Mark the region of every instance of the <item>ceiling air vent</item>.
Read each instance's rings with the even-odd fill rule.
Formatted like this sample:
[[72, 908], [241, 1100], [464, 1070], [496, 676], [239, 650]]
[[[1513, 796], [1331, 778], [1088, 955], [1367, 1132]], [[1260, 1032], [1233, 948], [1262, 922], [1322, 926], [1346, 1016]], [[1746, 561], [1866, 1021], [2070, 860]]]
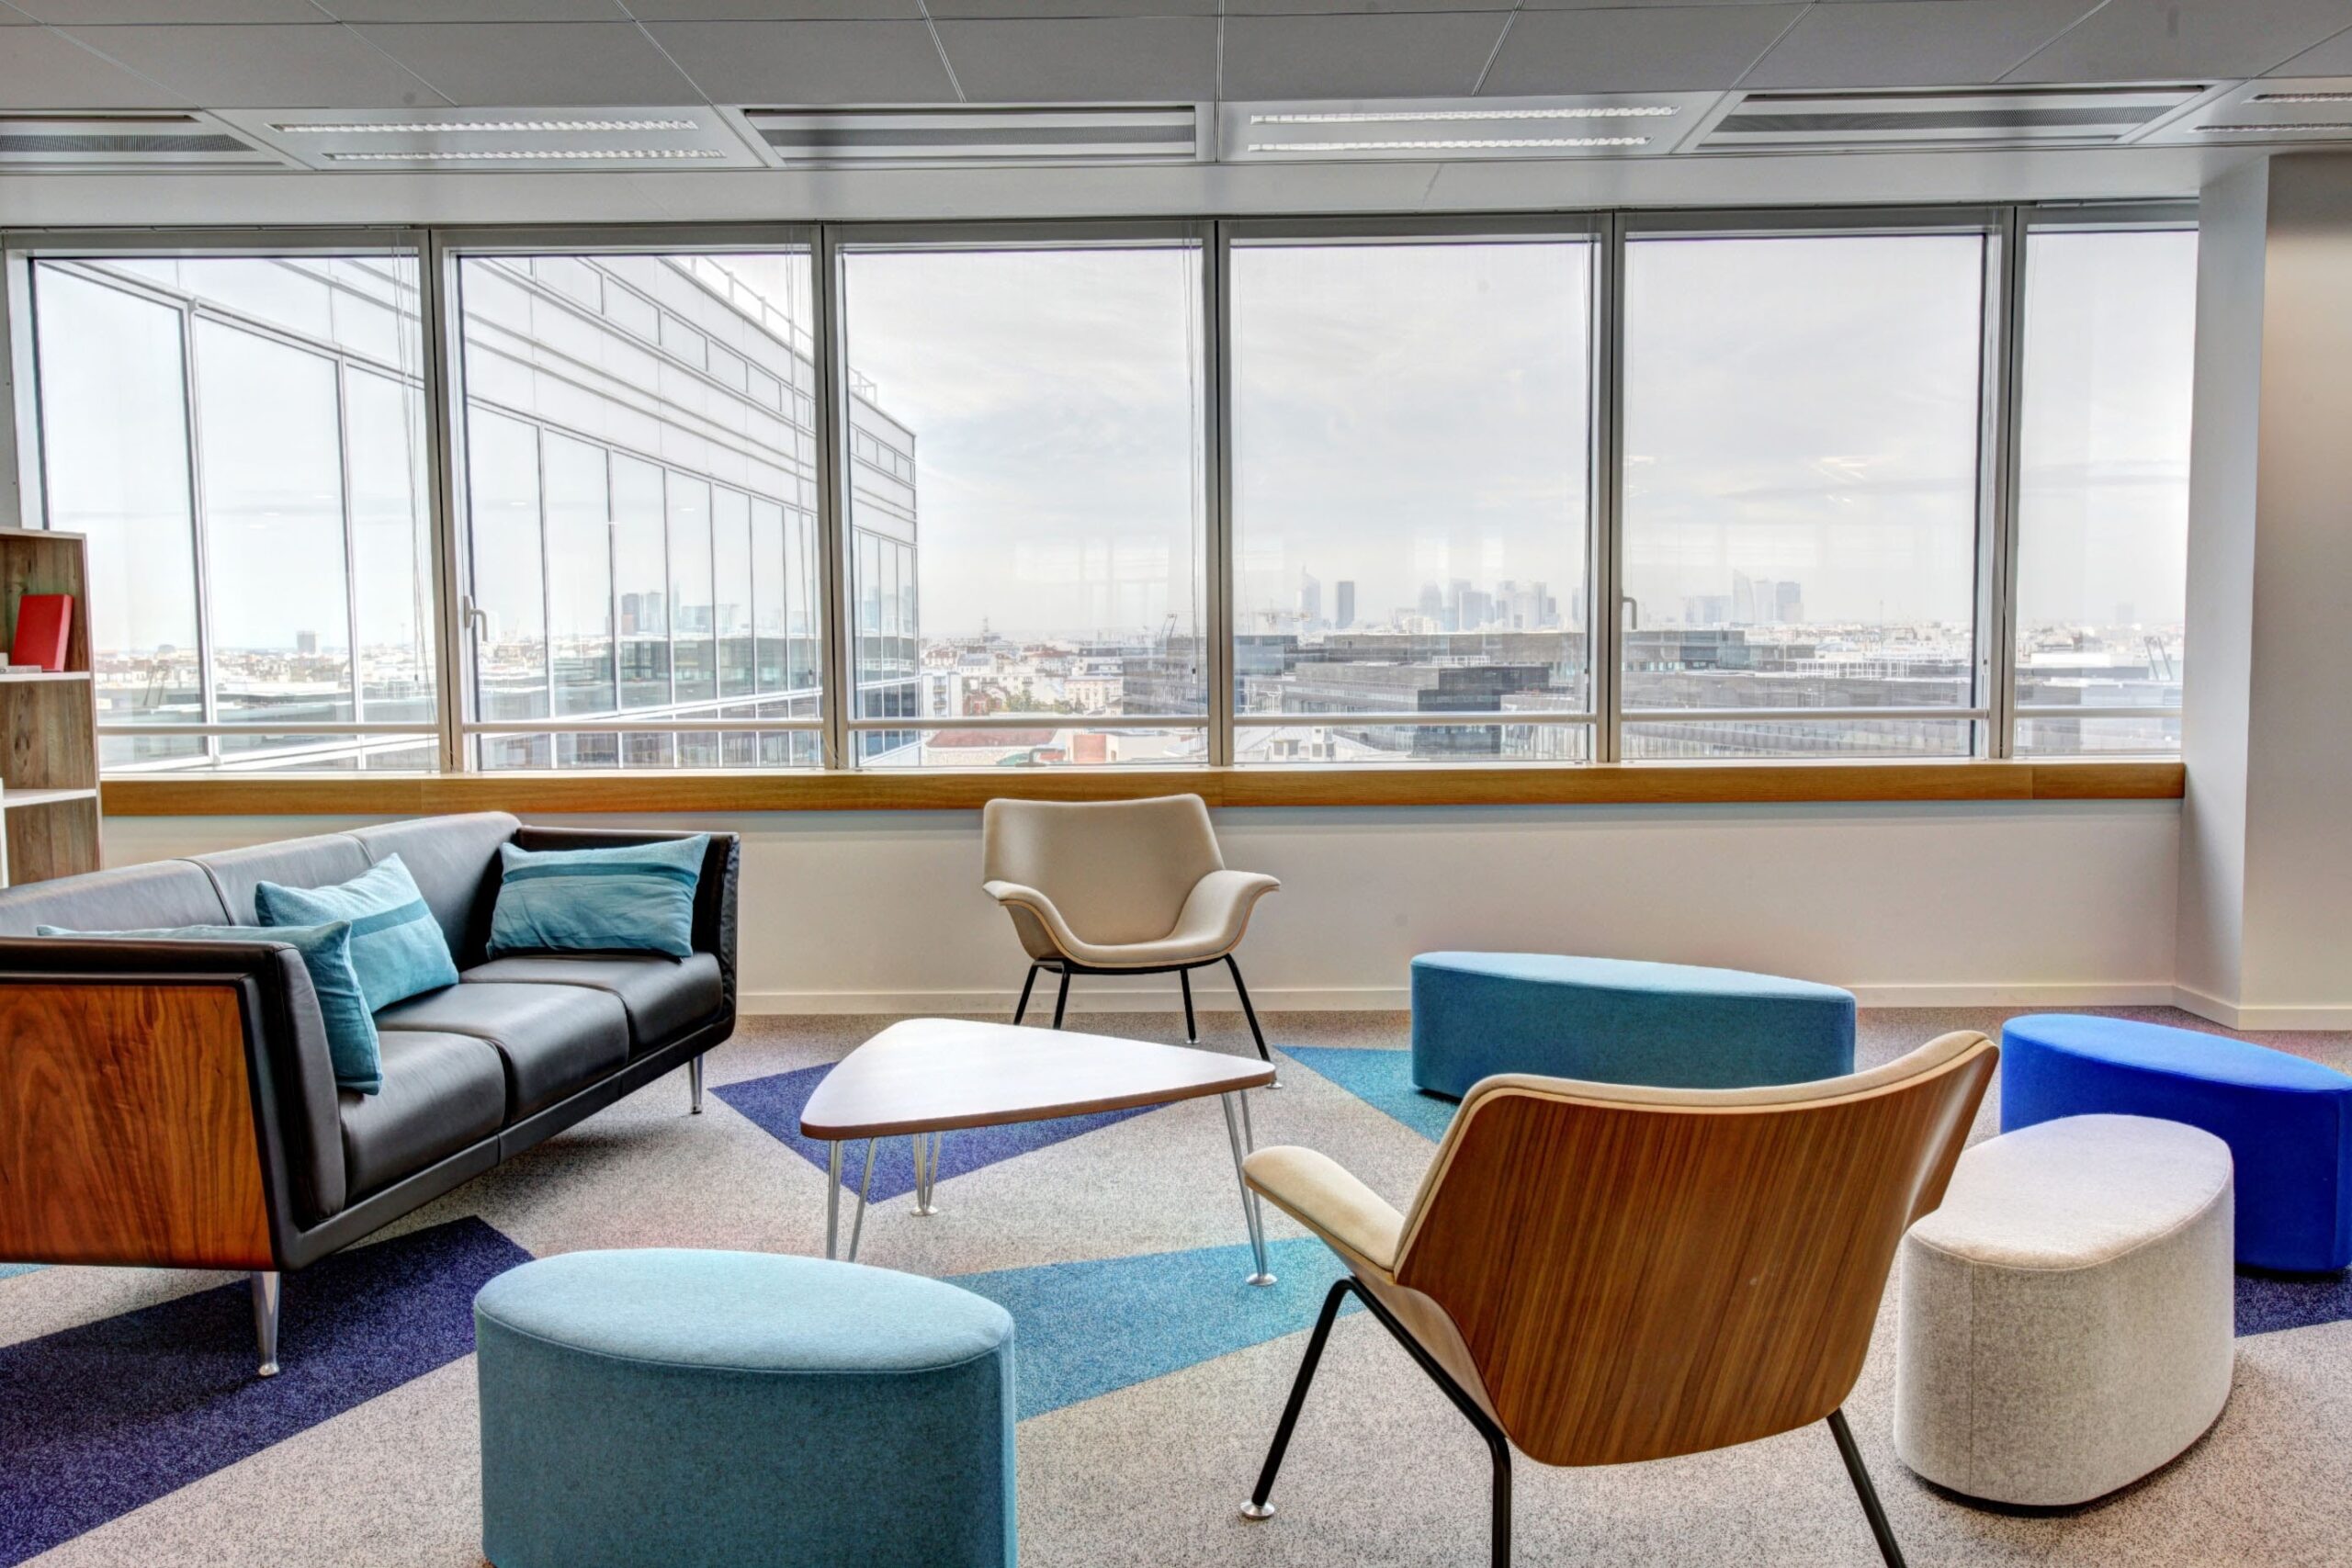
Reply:
[[122, 172], [212, 167], [283, 166], [283, 158], [234, 134], [209, 116], [194, 113], [123, 114], [0, 113], [0, 168], [13, 172]]
[[705, 106], [677, 107], [579, 108], [410, 107], [379, 111], [250, 109], [221, 112], [230, 124], [311, 168], [351, 173], [433, 171], [474, 172], [757, 168], [760, 163], [718, 111]]
[[1224, 105], [1220, 123], [1220, 156], [1231, 163], [1500, 161], [1658, 155], [1670, 152], [1717, 101], [1715, 94], [1657, 93], [1479, 99], [1326, 102], [1241, 102]]
[[2171, 120], [2145, 139], [2149, 143], [2250, 146], [2352, 140], [2352, 78], [2273, 78], [2239, 84], [2198, 104], [2192, 110]]
[[1893, 148], [1917, 149], [2111, 144], [2130, 138], [2201, 96], [2205, 86], [2179, 85], [1822, 93], [1761, 92], [1744, 95], [1688, 150], [1703, 152], [1754, 151], [1779, 152]]
[[1164, 107], [818, 110], [749, 108], [741, 111], [746, 123], [774, 163], [788, 167], [851, 167], [1053, 164], [1114, 164], [1193, 162], [1201, 157], [1198, 116], [1193, 106]]

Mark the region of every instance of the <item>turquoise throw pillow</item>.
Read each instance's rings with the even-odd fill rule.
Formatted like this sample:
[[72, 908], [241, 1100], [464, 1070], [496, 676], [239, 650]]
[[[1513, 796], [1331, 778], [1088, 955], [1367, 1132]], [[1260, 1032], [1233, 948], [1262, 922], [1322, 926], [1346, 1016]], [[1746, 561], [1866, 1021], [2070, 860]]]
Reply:
[[311, 977], [324, 1024], [329, 1055], [338, 1087], [366, 1095], [377, 1094], [382, 1086], [379, 1042], [371, 1013], [351, 964], [351, 935], [349, 923], [338, 920], [310, 927], [196, 926], [168, 929], [103, 931], [82, 931], [43, 925], [36, 927], [38, 936], [109, 939], [156, 939], [198, 942], [266, 942], [288, 943], [297, 950]]
[[264, 926], [275, 929], [342, 920], [350, 923], [351, 964], [371, 1011], [417, 995], [458, 984], [460, 978], [440, 926], [397, 853], [357, 878], [334, 886], [308, 889], [260, 882], [255, 892], [256, 914]]
[[709, 837], [699, 833], [685, 839], [616, 848], [534, 852], [502, 845], [502, 880], [488, 944], [491, 956], [536, 952], [652, 952], [683, 958], [691, 955], [694, 898]]

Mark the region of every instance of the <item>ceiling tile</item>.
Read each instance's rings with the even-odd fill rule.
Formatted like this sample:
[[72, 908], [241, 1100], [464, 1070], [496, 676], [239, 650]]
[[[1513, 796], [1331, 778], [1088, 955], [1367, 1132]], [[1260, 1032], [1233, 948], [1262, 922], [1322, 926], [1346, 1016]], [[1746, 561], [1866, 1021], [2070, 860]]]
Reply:
[[1873, 4], [1815, 5], [1739, 84], [1747, 87], [1841, 88], [1975, 85], [1994, 82], [2081, 17], [2097, 0], [1883, 0]]
[[76, 29], [70, 35], [206, 107], [378, 107], [441, 101], [428, 85], [390, 60], [350, 28], [322, 20], [319, 25], [89, 27]]
[[1114, 19], [940, 21], [936, 30], [965, 97], [975, 102], [1112, 102], [1148, 99], [1201, 100], [1216, 96], [1217, 24], [1212, 17], [1176, 17]]
[[311, 0], [8, 0], [9, 4], [37, 20], [62, 25], [256, 23], [316, 24], [326, 19]]
[[192, 100], [98, 57], [62, 36], [36, 28], [12, 29], [0, 51], [0, 109], [73, 108], [188, 107]]
[[343, 21], [388, 23], [476, 21], [484, 22], [627, 21], [630, 17], [619, 0], [315, 0], [320, 6]]
[[624, 0], [625, 6], [637, 19], [645, 22], [743, 20], [861, 19], [921, 20], [923, 15], [922, 0]]
[[529, 106], [661, 105], [698, 97], [696, 89], [633, 22], [615, 23], [472, 23], [360, 26], [354, 30], [458, 104]]
[[1227, 16], [1255, 16], [1316, 14], [1392, 14], [1437, 12], [1508, 11], [1513, 8], [1512, 0], [1226, 0]]
[[2352, 27], [2297, 57], [2269, 73], [2275, 75], [2318, 76], [2340, 75], [2352, 76]]
[[1509, 19], [1507, 12], [1364, 15], [1229, 17], [1225, 23], [1224, 96], [1228, 99], [1340, 98], [1464, 95], [1472, 91]]
[[2112, 0], [2009, 74], [2007, 80], [2031, 82], [2097, 82], [2245, 77], [2263, 74], [2342, 29], [2346, 22], [2346, 0]]
[[[1722, 89], [1732, 85], [1806, 7], [1796, 5], [1753, 4], [1734, 6], [1562, 10], [1518, 14], [1481, 91], [1489, 96], [1534, 96], [1558, 93]], [[1938, 0], [1956, 6], [1970, 0]]]
[[1218, 15], [1218, 0], [926, 0], [927, 14], [934, 20], [1024, 18], [1100, 18], [1212, 17]]
[[652, 26], [649, 30], [713, 103], [763, 106], [953, 102], [956, 97], [929, 27], [919, 21], [826, 21], [679, 23]]

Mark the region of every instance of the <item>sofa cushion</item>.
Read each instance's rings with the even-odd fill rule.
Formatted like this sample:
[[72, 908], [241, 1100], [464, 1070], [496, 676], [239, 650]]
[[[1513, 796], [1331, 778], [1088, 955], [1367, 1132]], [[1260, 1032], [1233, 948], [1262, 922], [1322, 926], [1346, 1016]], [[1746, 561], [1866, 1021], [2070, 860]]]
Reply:
[[300, 889], [264, 880], [255, 888], [256, 908], [265, 925], [302, 925], [339, 919], [351, 923], [351, 963], [372, 1010], [458, 982], [458, 975], [441, 929], [399, 857], [394, 855], [356, 878], [337, 886]]
[[440, 925], [453, 957], [460, 968], [482, 957], [489, 911], [498, 879], [498, 848], [515, 835], [518, 819], [500, 811], [420, 818], [360, 829], [351, 834], [372, 863], [381, 863], [397, 852]]
[[[223, 903], [236, 924], [260, 924], [255, 893], [263, 880], [301, 889], [332, 886], [355, 878], [368, 869], [367, 854], [349, 834], [329, 834], [284, 840], [196, 856], [193, 861], [216, 880]], [[153, 919], [141, 919], [141, 925], [155, 925]]]
[[457, 985], [398, 1004], [377, 1014], [378, 1027], [386, 1033], [417, 1030], [474, 1036], [495, 1045], [505, 1064], [507, 1122], [519, 1121], [627, 1061], [630, 1050], [627, 1015], [617, 997], [585, 986], [502, 984]]
[[0, 890], [0, 936], [29, 937], [43, 924], [83, 931], [233, 923], [212, 877], [199, 865], [186, 860], [170, 860], [36, 883]]
[[365, 1097], [347, 1091], [340, 1095], [342, 1133], [347, 1184], [353, 1199], [359, 1199], [497, 1132], [503, 1121], [507, 1089], [499, 1054], [487, 1041], [462, 1035], [417, 1031], [385, 1031], [381, 1036], [382, 1091]]
[[568, 955], [518, 956], [497, 959], [465, 972], [466, 982], [561, 984], [592, 987], [616, 996], [627, 1013], [634, 1049], [642, 1051], [662, 1043], [720, 1010], [724, 1000], [722, 977], [716, 956], [699, 952], [681, 961], [659, 955], [571, 956]]
[[489, 957], [551, 952], [582, 953], [650, 952], [683, 958], [692, 954], [695, 892], [709, 840], [706, 834], [684, 839], [623, 846], [531, 852], [508, 843], [501, 848], [502, 880], [492, 917]]

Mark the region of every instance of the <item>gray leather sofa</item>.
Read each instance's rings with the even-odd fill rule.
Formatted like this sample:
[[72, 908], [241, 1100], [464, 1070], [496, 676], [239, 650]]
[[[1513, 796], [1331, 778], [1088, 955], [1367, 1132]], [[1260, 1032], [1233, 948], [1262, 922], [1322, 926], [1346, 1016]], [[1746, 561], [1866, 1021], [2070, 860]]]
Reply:
[[[265, 1374], [275, 1370], [277, 1279], [353, 1242], [679, 1066], [689, 1066], [693, 1111], [700, 1111], [702, 1055], [729, 1036], [735, 1023], [738, 840], [715, 833], [697, 886], [691, 955], [485, 956], [503, 843], [536, 850], [602, 847], [684, 835], [528, 827], [502, 813], [418, 819], [0, 890], [0, 1260], [226, 1268], [251, 1271]], [[286, 944], [37, 938], [41, 924], [88, 931], [254, 922], [256, 883], [325, 886], [355, 876], [398, 852], [446, 934], [462, 981], [378, 1012], [384, 1086], [367, 1097], [335, 1088], [315, 997], [299, 956]]]

